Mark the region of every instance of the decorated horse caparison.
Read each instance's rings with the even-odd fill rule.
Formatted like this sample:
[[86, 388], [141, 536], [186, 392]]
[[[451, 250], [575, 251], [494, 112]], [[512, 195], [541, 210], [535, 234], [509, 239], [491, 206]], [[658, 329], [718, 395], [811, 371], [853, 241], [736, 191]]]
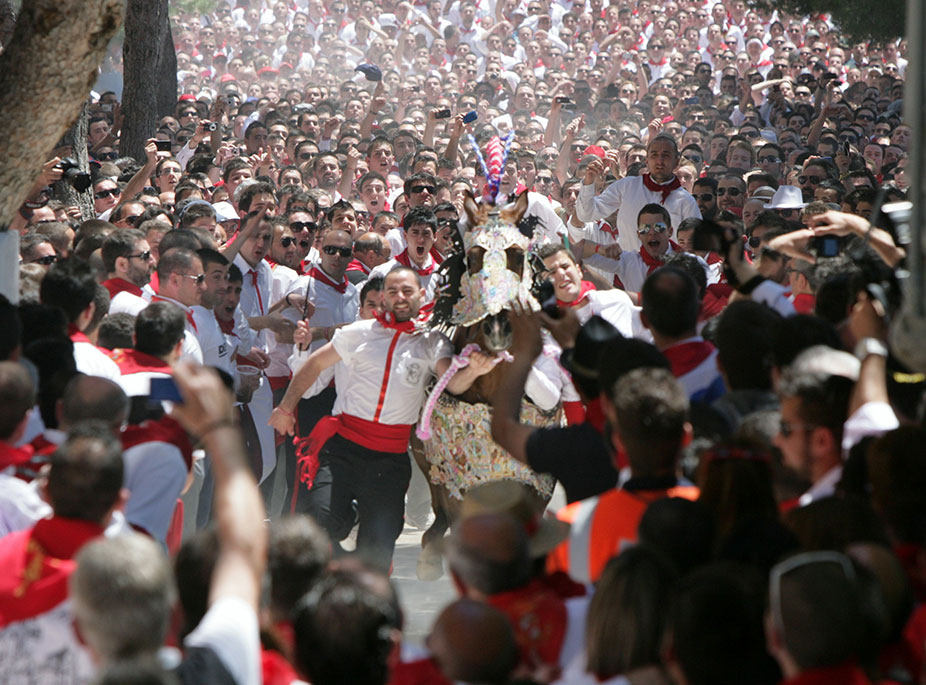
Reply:
[[[528, 484], [536, 495], [537, 508], [541, 511], [551, 496], [555, 482], [550, 476], [538, 475], [498, 446], [491, 438], [491, 401], [502, 380], [504, 361], [476, 381], [463, 395], [452, 396], [442, 391], [452, 372], [464, 365], [471, 350], [476, 349], [505, 358], [513, 335], [507, 318], [510, 302], [517, 300], [535, 308], [539, 306], [531, 292], [535, 277], [530, 258], [531, 238], [517, 229], [529, 204], [526, 190], [511, 207], [499, 210], [493, 205], [494, 197], [486, 192], [480, 205], [468, 197], [464, 204], [466, 215], [456, 254], [442, 264], [440, 277], [442, 281], [430, 324], [447, 332], [453, 342], [457, 356], [446, 377], [438, 380], [427, 402], [412, 447], [417, 462], [430, 482], [435, 521], [422, 537], [422, 550], [418, 565], [418, 577], [425, 581], [441, 576], [441, 541], [454, 519], [466, 489], [482, 483], [506, 478]], [[560, 422], [558, 393], [552, 405], [546, 396], [547, 412], [526, 396], [522, 406], [522, 420], [540, 426]], [[493, 168], [487, 174], [491, 185]]]

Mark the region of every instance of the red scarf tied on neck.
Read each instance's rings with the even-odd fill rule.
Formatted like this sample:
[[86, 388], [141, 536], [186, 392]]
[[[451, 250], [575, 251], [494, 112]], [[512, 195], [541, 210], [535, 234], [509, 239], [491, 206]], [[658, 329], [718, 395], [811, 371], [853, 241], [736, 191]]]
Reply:
[[412, 263], [407, 249], [395, 257], [397, 262], [416, 271], [419, 276], [426, 276], [431, 274], [435, 268], [435, 262], [432, 260], [431, 266], [425, 267], [420, 267]]
[[673, 176], [672, 180], [663, 184], [656, 182], [647, 172], [641, 175], [644, 185], [649, 191], [662, 193], [662, 203], [665, 203], [671, 193], [676, 189], [680, 188], [681, 184], [678, 178]]
[[580, 286], [580, 290], [576, 299], [571, 302], [567, 302], [557, 299], [557, 306], [562, 308], [577, 307], [583, 302], [590, 291], [597, 290], [594, 284], [588, 281], [582, 280]]
[[348, 280], [345, 275], [342, 282], [338, 283], [334, 281], [318, 267], [313, 267], [308, 274], [310, 277], [334, 289], [338, 292], [343, 294], [347, 291]]
[[412, 319], [400, 322], [396, 321], [393, 312], [376, 312], [374, 315], [375, 319], [385, 328], [395, 330], [399, 332], [411, 334], [415, 332], [416, 328], [416, 321]]

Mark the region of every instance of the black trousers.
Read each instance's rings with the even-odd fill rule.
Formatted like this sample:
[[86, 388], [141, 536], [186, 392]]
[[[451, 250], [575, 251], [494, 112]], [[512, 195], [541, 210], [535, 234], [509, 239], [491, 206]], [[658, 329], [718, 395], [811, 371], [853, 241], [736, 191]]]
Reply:
[[354, 513], [352, 502], [356, 499], [359, 524], [356, 552], [368, 563], [386, 572], [390, 567], [396, 541], [403, 528], [404, 498], [411, 475], [410, 461], [406, 452], [396, 453], [374, 451], [356, 444], [336, 434], [324, 446], [319, 455], [319, 469], [311, 491], [300, 485], [297, 496], [296, 512], [309, 514], [326, 529], [333, 542], [343, 540], [353, 527]]

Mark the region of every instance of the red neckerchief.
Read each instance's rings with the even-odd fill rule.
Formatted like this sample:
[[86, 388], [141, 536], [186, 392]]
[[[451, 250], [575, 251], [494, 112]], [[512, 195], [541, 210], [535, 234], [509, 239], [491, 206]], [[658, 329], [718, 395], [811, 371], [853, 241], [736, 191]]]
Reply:
[[711, 343], [701, 340], [696, 340], [671, 346], [661, 351], [669, 362], [674, 377], [678, 378], [690, 372], [703, 362], [715, 349]]
[[357, 271], [362, 272], [365, 274], [370, 274], [371, 269], [358, 259], [355, 258], [350, 262], [346, 268], [346, 271]]
[[506, 615], [515, 631], [515, 637], [523, 663], [537, 665], [538, 660], [544, 664], [557, 664], [564, 639], [568, 617], [564, 601], [551, 589], [536, 578], [523, 587], [487, 596], [486, 602]]
[[143, 372], [163, 373], [168, 375], [172, 374], [173, 370], [169, 365], [160, 358], [132, 349], [118, 349], [110, 356], [120, 369], [121, 374], [126, 375]]
[[0, 470], [4, 469], [11, 466], [18, 466], [27, 462], [31, 459], [34, 453], [34, 448], [30, 445], [24, 445], [20, 447], [16, 447], [0, 441]]
[[561, 300], [557, 299], [557, 306], [564, 308], [575, 307], [581, 306], [586, 297], [589, 292], [596, 290], [596, 288], [594, 284], [588, 281], [582, 280], [580, 286], [580, 290], [579, 294], [575, 300], [567, 303]]
[[662, 203], [666, 202], [670, 194], [676, 189], [680, 188], [681, 184], [678, 178], [674, 176], [671, 181], [663, 184], [658, 183], [651, 178], [650, 174], [644, 172], [641, 176], [644, 185], [649, 191], [661, 193], [662, 197]]
[[224, 334], [229, 335], [235, 335], [235, 324], [234, 319], [223, 320], [215, 317], [220, 329]]
[[408, 254], [408, 250], [407, 248], [394, 258], [398, 263], [415, 270], [419, 276], [428, 276], [434, 271], [435, 267], [433, 260], [431, 265], [427, 267], [418, 267], [417, 265], [413, 264]]
[[256, 295], [260, 313], [262, 317], [264, 314], [264, 308], [260, 291], [259, 287], [258, 272], [256, 268], [251, 268], [247, 273], [251, 276], [252, 284], [255, 289]]
[[142, 289], [135, 284], [121, 278], [112, 278], [103, 282], [102, 284], [108, 291], [111, 298], [115, 297], [119, 292], [128, 292], [138, 297], [142, 297], [143, 292]]
[[416, 324], [415, 320], [409, 319], [410, 320], [400, 322], [396, 321], [392, 312], [376, 312], [374, 315], [375, 319], [385, 328], [401, 332], [410, 334], [415, 332]]
[[159, 301], [167, 302], [181, 308], [184, 312], [186, 318], [195, 333], [198, 333], [198, 328], [193, 317], [192, 311], [182, 306], [175, 301], [170, 300], [157, 295], [152, 298], [152, 302]]
[[72, 323], [73, 324], [68, 324], [67, 331], [69, 337], [73, 343], [82, 342], [93, 344], [90, 340], [83, 332], [78, 329], [76, 325]]
[[188, 469], [192, 467], [193, 451], [192, 446], [187, 433], [177, 421], [169, 416], [164, 416], [159, 419], [147, 420], [140, 424], [126, 426], [120, 435], [123, 451], [139, 445], [154, 442], [161, 442], [173, 445], [179, 449]]
[[332, 288], [341, 294], [345, 293], [349, 282], [346, 276], [343, 277], [343, 281], [341, 283], [337, 283], [324, 273], [321, 269], [313, 266], [308, 275], [312, 278]]
[[665, 262], [661, 259], [651, 256], [642, 244], [639, 251], [642, 261], [648, 266], [648, 275], [653, 273], [657, 269], [665, 265]]
[[654, 62], [650, 61], [649, 64], [653, 67], [659, 66], [663, 66], [667, 64], [668, 60], [666, 57], [662, 57], [664, 58], [659, 62]]
[[808, 293], [803, 293], [794, 296], [793, 301], [793, 305], [796, 312], [800, 314], [813, 314], [815, 310], [815, 295]]
[[298, 679], [298, 676], [284, 656], [275, 650], [262, 647], [261, 652], [261, 660], [262, 682], [266, 685], [288, 685]]
[[435, 265], [440, 265], [444, 261], [444, 257], [437, 248], [437, 247], [433, 245], [429, 253], [433, 260]]
[[0, 541], [0, 612], [0, 628], [38, 616], [54, 608], [68, 598], [68, 578], [77, 565], [72, 559], [82, 546], [88, 542], [103, 535], [103, 527], [91, 522], [60, 517], [39, 520], [33, 528], [11, 533]]

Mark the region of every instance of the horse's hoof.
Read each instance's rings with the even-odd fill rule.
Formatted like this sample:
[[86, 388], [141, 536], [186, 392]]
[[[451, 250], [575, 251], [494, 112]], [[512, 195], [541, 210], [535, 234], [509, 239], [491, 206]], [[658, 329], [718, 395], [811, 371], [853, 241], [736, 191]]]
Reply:
[[443, 573], [443, 560], [442, 556], [435, 545], [428, 545], [422, 548], [417, 562], [416, 571], [417, 578], [422, 581], [435, 581], [442, 577]]

